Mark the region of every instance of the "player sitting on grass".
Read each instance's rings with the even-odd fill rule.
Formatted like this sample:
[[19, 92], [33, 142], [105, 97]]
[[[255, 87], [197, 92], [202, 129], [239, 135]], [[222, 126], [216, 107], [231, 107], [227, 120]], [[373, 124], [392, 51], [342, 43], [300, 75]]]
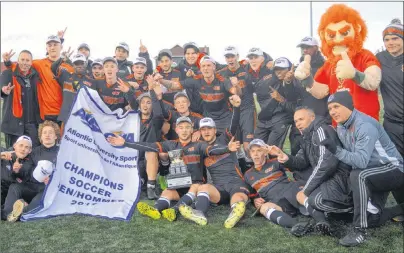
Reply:
[[303, 207], [296, 201], [296, 195], [303, 187], [302, 183], [289, 181], [285, 171], [285, 167], [276, 160], [267, 160], [267, 155], [270, 151], [271, 148], [260, 139], [254, 139], [249, 145], [250, 156], [254, 163], [254, 167], [245, 173], [245, 181], [257, 191], [259, 197], [254, 199], [254, 204], [261, 214], [274, 223], [284, 227], [290, 228], [297, 224], [297, 220], [291, 217], [298, 214], [299, 209]]
[[[187, 117], [179, 117], [176, 123], [176, 132], [179, 136], [179, 140], [172, 140], [154, 143], [140, 142], [129, 143], [119, 136], [111, 137], [107, 139], [110, 144], [114, 146], [123, 146], [133, 148], [141, 151], [145, 151], [162, 153], [166, 153], [173, 150], [182, 150], [184, 154], [182, 158], [187, 167], [188, 172], [191, 174], [192, 184], [190, 187], [175, 189], [167, 189], [162, 192], [161, 196], [156, 202], [154, 207], [144, 202], [140, 202], [136, 205], [140, 213], [153, 219], [160, 219], [161, 215], [169, 221], [174, 221], [176, 218], [179, 204], [191, 205], [195, 198], [199, 185], [204, 182], [203, 171], [203, 159], [212, 155], [221, 155], [235, 151], [240, 147], [240, 143], [232, 140], [227, 146], [216, 145], [210, 145], [205, 142], [192, 142], [191, 139], [193, 128], [192, 121]], [[171, 201], [178, 201], [177, 205], [170, 209]]]
[[[204, 163], [212, 178], [212, 184], [204, 184], [199, 186], [197, 194], [197, 200], [194, 209], [190, 206], [184, 204], [180, 205], [179, 210], [184, 217], [200, 225], [206, 225], [207, 221], [206, 214], [210, 205], [210, 202], [218, 204], [226, 204], [230, 203], [232, 208], [231, 212], [223, 225], [227, 228], [233, 228], [244, 215], [249, 192], [248, 187], [244, 181], [238, 165], [238, 161], [236, 153], [225, 153], [227, 154], [216, 156], [212, 156], [205, 158]], [[200, 127], [200, 131], [204, 141], [211, 145], [219, 144], [224, 145], [230, 142], [231, 138], [235, 135], [239, 125], [240, 115], [240, 107], [241, 101], [239, 96], [233, 95], [229, 100], [233, 106], [232, 119], [230, 126], [230, 133], [228, 129], [223, 133], [217, 135], [216, 125], [212, 118], [202, 118], [199, 123]]]

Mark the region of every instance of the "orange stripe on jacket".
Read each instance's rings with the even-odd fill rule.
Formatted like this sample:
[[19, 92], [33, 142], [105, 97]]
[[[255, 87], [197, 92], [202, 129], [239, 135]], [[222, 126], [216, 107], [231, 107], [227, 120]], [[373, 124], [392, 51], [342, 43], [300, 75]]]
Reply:
[[[14, 117], [19, 118], [21, 118], [23, 114], [22, 100], [21, 95], [22, 97], [22, 92], [21, 85], [19, 84], [17, 79], [15, 75], [12, 76], [13, 87], [14, 85], [13, 94], [12, 108]], [[12, 72], [14, 72], [17, 66], [16, 64], [12, 66]]]
[[[40, 112], [41, 117], [43, 120], [45, 115], [58, 115], [60, 111], [63, 99], [62, 92], [62, 88], [54, 77], [54, 76], [51, 70], [51, 66], [53, 62], [47, 58], [43, 58], [45, 59], [34, 60], [32, 65], [37, 71], [41, 80], [38, 86], [38, 93]], [[65, 63], [61, 63], [61, 67], [66, 69], [68, 72], [73, 73], [74, 70], [73, 67]]]

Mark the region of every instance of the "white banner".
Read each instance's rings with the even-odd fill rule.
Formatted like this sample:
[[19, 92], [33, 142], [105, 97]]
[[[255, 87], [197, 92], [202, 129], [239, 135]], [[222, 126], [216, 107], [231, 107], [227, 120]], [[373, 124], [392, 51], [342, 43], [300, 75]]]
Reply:
[[24, 221], [70, 214], [82, 214], [105, 218], [130, 221], [132, 215], [140, 194], [140, 180], [137, 167], [138, 150], [122, 147], [114, 148], [105, 140], [109, 135], [118, 134], [130, 141], [139, 141], [140, 123], [138, 113], [134, 112], [123, 113], [121, 109], [112, 112], [104, 103], [96, 91], [83, 87], [79, 92], [72, 108], [69, 120], [65, 126], [60, 148], [57, 158], [56, 168], [45, 191], [41, 202], [41, 206], [22, 216], [21, 220]]

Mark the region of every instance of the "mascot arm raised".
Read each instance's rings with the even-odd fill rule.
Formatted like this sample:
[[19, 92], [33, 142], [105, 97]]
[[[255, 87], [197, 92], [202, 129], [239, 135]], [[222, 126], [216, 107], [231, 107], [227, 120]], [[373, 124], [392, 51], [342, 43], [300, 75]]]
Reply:
[[317, 99], [321, 99], [325, 97], [329, 94], [329, 88], [327, 84], [323, 84], [315, 81], [312, 75], [310, 70], [311, 68], [310, 64], [311, 60], [311, 56], [309, 55], [305, 55], [303, 60], [298, 66], [295, 71], [294, 75], [296, 79], [300, 81], [303, 87]]

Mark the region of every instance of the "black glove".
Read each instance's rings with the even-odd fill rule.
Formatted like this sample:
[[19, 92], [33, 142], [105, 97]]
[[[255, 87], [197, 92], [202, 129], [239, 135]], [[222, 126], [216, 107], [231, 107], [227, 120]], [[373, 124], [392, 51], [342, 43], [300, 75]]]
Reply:
[[324, 146], [325, 146], [327, 150], [329, 150], [332, 154], [336, 154], [337, 149], [337, 145], [334, 140], [332, 140], [329, 136], [328, 137], [326, 133], [325, 135], [325, 139], [319, 143]]

